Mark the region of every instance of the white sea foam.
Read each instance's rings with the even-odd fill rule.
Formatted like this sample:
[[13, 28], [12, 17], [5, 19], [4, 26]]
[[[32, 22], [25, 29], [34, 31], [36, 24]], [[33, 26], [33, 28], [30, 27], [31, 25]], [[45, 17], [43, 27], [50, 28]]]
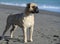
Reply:
[[54, 9], [60, 9], [60, 7], [53, 6], [41, 5], [43, 6], [39, 6], [39, 8], [43, 8], [43, 9], [47, 8]]
[[40, 10], [41, 9], [50, 11], [59, 12], [60, 12], [60, 7], [54, 6], [50, 6], [45, 5], [41, 6], [38, 6]]

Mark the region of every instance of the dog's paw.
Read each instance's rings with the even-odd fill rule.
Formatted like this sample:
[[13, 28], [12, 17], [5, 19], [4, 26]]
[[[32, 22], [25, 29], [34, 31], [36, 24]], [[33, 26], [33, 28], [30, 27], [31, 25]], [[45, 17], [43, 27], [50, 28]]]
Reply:
[[24, 41], [24, 43], [27, 43], [27, 41]]
[[23, 40], [25, 44], [26, 42], [27, 44], [27, 40]]
[[28, 40], [28, 42], [33, 42], [32, 38], [31, 40]]

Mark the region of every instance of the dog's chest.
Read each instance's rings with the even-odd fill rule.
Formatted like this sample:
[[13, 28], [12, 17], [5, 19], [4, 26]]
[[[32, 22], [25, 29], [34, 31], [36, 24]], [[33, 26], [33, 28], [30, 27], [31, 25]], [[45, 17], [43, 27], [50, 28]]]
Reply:
[[30, 27], [30, 26], [34, 25], [34, 15], [30, 15], [26, 17], [25, 16], [23, 20], [24, 26]]

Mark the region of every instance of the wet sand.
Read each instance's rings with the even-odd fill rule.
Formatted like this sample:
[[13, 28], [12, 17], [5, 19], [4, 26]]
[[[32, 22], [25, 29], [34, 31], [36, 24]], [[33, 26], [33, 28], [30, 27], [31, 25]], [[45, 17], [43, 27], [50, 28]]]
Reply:
[[[33, 38], [34, 41], [33, 42], [29, 42], [26, 44], [60, 44], [60, 13], [47, 11], [43, 10], [40, 10], [40, 13], [36, 14], [35, 17], [35, 25], [34, 29]], [[0, 36], [1, 36], [5, 28], [7, 16], [12, 13], [15, 14], [16, 13], [20, 13], [24, 11], [24, 7], [13, 6], [3, 5], [0, 4]], [[15, 32], [14, 34], [15, 38], [11, 39], [10, 37], [8, 44], [24, 44], [23, 41], [23, 35], [22, 30], [18, 27]], [[10, 30], [8, 30], [5, 36], [7, 37], [5, 38], [9, 38], [10, 34]], [[0, 44], [8, 42], [6, 41], [0, 40]]]

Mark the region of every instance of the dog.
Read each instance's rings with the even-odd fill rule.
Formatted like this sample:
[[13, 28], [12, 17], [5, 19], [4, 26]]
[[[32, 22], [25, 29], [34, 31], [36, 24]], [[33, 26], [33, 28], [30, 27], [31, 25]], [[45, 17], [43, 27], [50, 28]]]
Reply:
[[21, 27], [23, 31], [23, 37], [24, 35], [23, 39], [24, 37], [24, 42], [27, 43], [27, 29], [28, 27], [30, 31], [29, 36], [29, 41], [32, 42], [33, 41], [32, 37], [33, 35], [34, 23], [34, 14], [39, 13], [39, 10], [37, 4], [33, 3], [28, 3], [23, 13], [11, 14], [7, 17], [6, 27], [2, 35], [3, 37], [7, 31], [10, 27], [11, 25], [12, 27], [11, 31], [10, 29], [10, 34], [11, 38], [13, 38], [13, 34], [15, 30], [19, 25], [20, 29]]

